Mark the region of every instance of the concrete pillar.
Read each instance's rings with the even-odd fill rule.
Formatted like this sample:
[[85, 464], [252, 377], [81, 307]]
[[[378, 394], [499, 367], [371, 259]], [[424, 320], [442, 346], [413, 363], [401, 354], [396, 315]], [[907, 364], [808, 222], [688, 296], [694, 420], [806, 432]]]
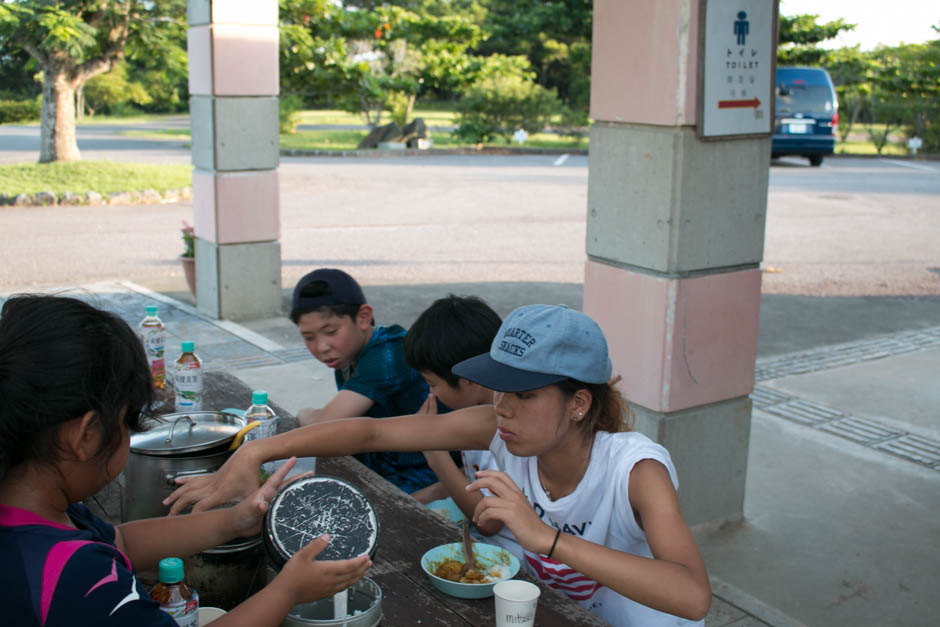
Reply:
[[188, 0], [189, 81], [193, 172], [193, 196], [197, 294], [197, 309], [215, 318], [247, 320], [281, 312], [281, 271], [278, 175], [279, 152], [278, 127], [278, 0], [254, 0], [248, 3], [231, 0]]
[[740, 518], [743, 507], [751, 409], [748, 395], [753, 388], [760, 300], [760, 262], [762, 258], [770, 148], [770, 137], [702, 141], [696, 134], [697, 108], [700, 1], [594, 0], [591, 111], [596, 122], [591, 130], [584, 310], [598, 321], [609, 339], [615, 374], [624, 376], [620, 386], [637, 415], [637, 429], [669, 448], [678, 470], [680, 503], [689, 524]]

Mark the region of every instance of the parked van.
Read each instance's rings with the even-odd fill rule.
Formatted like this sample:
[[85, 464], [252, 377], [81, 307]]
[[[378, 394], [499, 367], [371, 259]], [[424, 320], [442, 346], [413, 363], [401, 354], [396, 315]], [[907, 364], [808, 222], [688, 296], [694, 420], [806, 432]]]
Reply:
[[775, 94], [775, 123], [772, 141], [772, 158], [787, 155], [797, 155], [807, 157], [812, 166], [820, 166], [824, 156], [834, 153], [836, 127], [838, 120], [838, 102], [832, 81], [828, 73], [823, 68], [782, 66], [777, 68]]

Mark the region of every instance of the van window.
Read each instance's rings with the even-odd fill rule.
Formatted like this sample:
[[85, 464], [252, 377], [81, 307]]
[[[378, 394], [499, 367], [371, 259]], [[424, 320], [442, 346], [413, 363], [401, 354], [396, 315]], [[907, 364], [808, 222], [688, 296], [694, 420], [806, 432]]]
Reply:
[[833, 112], [832, 92], [828, 85], [808, 85], [796, 82], [789, 84], [778, 83], [776, 87], [776, 113], [809, 113], [824, 114]]

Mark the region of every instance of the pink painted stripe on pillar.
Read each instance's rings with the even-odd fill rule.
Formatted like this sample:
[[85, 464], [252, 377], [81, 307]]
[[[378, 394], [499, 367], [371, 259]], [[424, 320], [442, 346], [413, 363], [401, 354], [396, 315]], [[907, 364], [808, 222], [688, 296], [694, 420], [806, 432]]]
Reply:
[[277, 241], [280, 235], [278, 174], [277, 170], [258, 171], [220, 174], [215, 175], [215, 187], [217, 240], [218, 244], [228, 244], [271, 241]]
[[230, 244], [271, 241], [277, 241], [280, 237], [278, 170], [249, 171], [229, 173], [214, 173], [194, 169], [193, 176], [193, 203], [195, 235], [199, 238], [221, 244]]
[[189, 63], [189, 90], [192, 95], [240, 96], [273, 96], [279, 94], [278, 53], [279, 29], [275, 26], [256, 26], [223, 24], [192, 26], [188, 31], [187, 40]]
[[695, 124], [698, 52], [698, 1], [686, 2], [678, 0], [595, 0], [592, 41], [591, 117], [598, 120], [671, 126]]
[[188, 87], [191, 95], [212, 95], [212, 49], [210, 25], [201, 25], [188, 28], [187, 37], [188, 69]]
[[589, 261], [586, 265], [583, 310], [597, 320], [608, 339], [615, 373], [623, 377], [620, 388], [629, 400], [655, 411], [671, 412], [747, 395], [753, 388], [760, 301], [760, 271], [755, 269], [684, 279], [670, 279], [648, 275]]
[[193, 219], [194, 233], [197, 238], [213, 242], [217, 242], [216, 207], [216, 175], [209, 171], [194, 169], [192, 175]]
[[216, 25], [211, 26], [212, 32], [213, 93], [218, 96], [273, 96], [279, 93], [278, 51], [279, 31], [276, 26]]

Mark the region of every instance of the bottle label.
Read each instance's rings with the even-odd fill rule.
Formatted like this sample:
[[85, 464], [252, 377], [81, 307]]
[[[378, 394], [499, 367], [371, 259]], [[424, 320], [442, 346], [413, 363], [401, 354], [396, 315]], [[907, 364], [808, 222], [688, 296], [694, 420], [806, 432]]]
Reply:
[[[276, 434], [277, 420], [276, 418], [268, 418], [260, 420], [260, 424], [244, 435], [246, 440], [255, 440], [270, 437]], [[248, 417], [248, 424], [259, 420]]]
[[165, 341], [165, 334], [163, 328], [156, 326], [150, 326], [141, 328], [140, 335], [141, 341], [144, 347], [148, 362], [150, 366], [152, 375], [155, 382], [162, 383], [165, 376], [165, 361], [164, 357]]
[[203, 379], [200, 366], [194, 363], [177, 364], [174, 376], [174, 384], [176, 399], [176, 411], [202, 411]]
[[197, 592], [193, 590], [191, 599], [161, 605], [161, 609], [165, 612], [169, 614], [180, 627], [198, 627], [198, 609], [199, 605]]
[[[260, 416], [253, 416], [249, 414], [246, 417], [248, 424], [255, 422], [261, 422], [258, 426], [254, 428], [245, 435], [245, 440], [258, 440], [276, 435], [278, 417]], [[263, 462], [261, 469], [261, 482], [266, 481], [268, 477], [276, 471], [280, 464], [277, 461]]]

